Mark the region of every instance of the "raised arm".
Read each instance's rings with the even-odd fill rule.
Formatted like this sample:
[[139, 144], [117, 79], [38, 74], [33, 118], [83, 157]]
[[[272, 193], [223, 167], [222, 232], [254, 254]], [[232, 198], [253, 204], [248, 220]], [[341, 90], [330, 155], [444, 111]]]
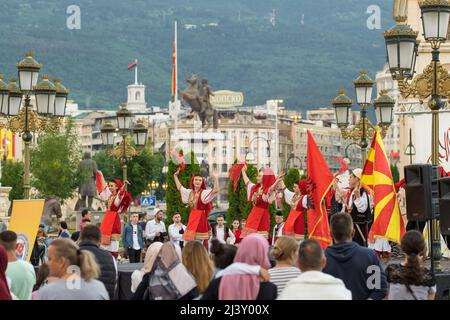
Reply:
[[[276, 180], [270, 188], [268, 189], [268, 193], [269, 195], [273, 193], [275, 190], [277, 186], [280, 182], [283, 182], [284, 176], [284, 174], [281, 174]], [[284, 182], [283, 185], [284, 187]]]
[[212, 176], [213, 180], [214, 178], [214, 182], [213, 193], [215, 194], [219, 193], [220, 189], [219, 180], [218, 181], [218, 176], [219, 175], [215, 174], [213, 175]]
[[178, 191], [179, 190], [180, 190], [182, 186], [182, 185], [179, 180], [178, 177], [178, 176], [180, 169], [178, 169], [174, 174], [174, 180]]
[[247, 165], [245, 165], [242, 169], [241, 174], [242, 172], [242, 177], [244, 181], [245, 184], [247, 185], [250, 181], [250, 180], [247, 175], [246, 173], [247, 167]]

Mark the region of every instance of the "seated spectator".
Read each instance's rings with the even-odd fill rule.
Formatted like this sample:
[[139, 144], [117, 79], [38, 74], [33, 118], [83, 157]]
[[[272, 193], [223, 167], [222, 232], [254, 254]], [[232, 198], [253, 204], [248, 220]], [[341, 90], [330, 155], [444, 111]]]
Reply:
[[10, 291], [20, 300], [30, 300], [33, 287], [36, 282], [36, 276], [34, 268], [31, 264], [23, 260], [18, 260], [16, 255], [17, 239], [17, 234], [12, 231], [5, 231], [0, 234], [0, 244], [6, 249], [8, 257], [8, 265], [6, 271], [6, 275], [11, 281]]
[[[373, 250], [363, 247], [352, 241], [355, 232], [353, 222], [351, 216], [347, 213], [337, 213], [332, 216], [330, 223], [331, 233], [336, 244], [328, 247], [325, 251], [325, 255], [327, 259], [327, 263], [323, 271], [324, 272], [342, 280], [347, 288], [351, 291], [353, 300], [365, 300], [367, 299], [380, 300], [384, 299], [387, 293], [387, 286], [385, 270]], [[373, 285], [368, 285], [376, 271], [379, 275], [379, 286], [376, 286], [374, 281]]]
[[195, 279], [197, 284], [197, 288], [200, 294], [203, 294], [213, 277], [214, 270], [214, 266], [212, 261], [210, 258], [206, 249], [201, 242], [197, 241], [190, 241], [186, 243], [182, 252], [182, 260], [184, 265], [189, 272], [193, 275]]
[[155, 261], [160, 251], [163, 244], [162, 242], [153, 242], [148, 248], [145, 255], [144, 264], [143, 268], [134, 271], [131, 276], [131, 292], [134, 293], [141, 282], [145, 274], [151, 272]]
[[[48, 258], [49, 276], [57, 278], [57, 280], [50, 284], [44, 286], [39, 289], [37, 295], [37, 300], [109, 300], [109, 296], [103, 283], [95, 279], [99, 276], [100, 270], [93, 254], [86, 250], [80, 250], [70, 239], [57, 239], [51, 242], [48, 252]], [[73, 272], [77, 266], [80, 274]], [[69, 281], [71, 285], [67, 285]]]
[[332, 276], [324, 273], [322, 271], [326, 264], [326, 259], [319, 243], [313, 240], [305, 240], [300, 245], [298, 256], [298, 265], [301, 271], [300, 275], [287, 283], [284, 289], [279, 296], [277, 300], [352, 300], [351, 292], [345, 286], [343, 281]]
[[411, 230], [406, 232], [401, 240], [401, 248], [406, 256], [404, 261], [399, 264], [391, 264], [386, 268], [387, 278], [389, 285], [389, 289], [388, 300], [434, 300], [436, 291], [436, 281], [429, 269], [424, 267], [421, 257], [425, 254], [425, 242], [421, 233], [415, 230]]
[[[181, 261], [182, 259], [181, 248], [175, 245], [171, 242], [165, 242], [161, 247], [153, 266], [152, 271], [145, 274], [141, 282], [132, 297], [132, 300], [192, 300], [199, 295], [194, 277], [188, 271]], [[170, 267], [170, 273], [167, 271]]]
[[266, 269], [270, 268], [268, 253], [269, 245], [266, 239], [257, 233], [253, 233], [244, 238], [241, 242], [236, 255], [234, 259], [234, 263], [218, 274], [216, 279], [212, 280], [201, 300], [274, 300], [277, 296], [277, 286], [270, 282], [265, 282], [259, 275], [261, 267]]
[[113, 299], [118, 275], [116, 262], [113, 256], [107, 251], [101, 248], [100, 249], [101, 237], [101, 233], [100, 229], [96, 226], [92, 225], [86, 225], [80, 235], [80, 250], [84, 250], [88, 251], [93, 254], [100, 269], [100, 273], [98, 280], [103, 283], [109, 295], [110, 299]]
[[295, 238], [287, 236], [280, 236], [276, 241], [271, 251], [271, 256], [276, 262], [275, 267], [269, 269], [270, 278], [270, 282], [274, 283], [277, 287], [278, 296], [282, 292], [287, 282], [299, 276], [301, 271], [295, 266], [297, 262], [298, 258], [298, 242]]
[[6, 271], [8, 263], [8, 256], [6, 251], [3, 246], [0, 245], [0, 301], [7, 300], [12, 300], [12, 296], [11, 295], [6, 277]]

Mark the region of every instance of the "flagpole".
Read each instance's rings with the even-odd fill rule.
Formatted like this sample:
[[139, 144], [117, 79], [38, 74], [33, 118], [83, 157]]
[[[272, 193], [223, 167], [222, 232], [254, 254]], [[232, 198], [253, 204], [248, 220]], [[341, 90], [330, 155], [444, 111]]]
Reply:
[[178, 76], [177, 78], [178, 70], [178, 62], [177, 64], [178, 59], [177, 40], [177, 20], [175, 20], [174, 23], [174, 40], [175, 60], [175, 72], [174, 77], [175, 81], [174, 92], [174, 100], [175, 116], [174, 123], [175, 135], [177, 134], [178, 118], [179, 107], [178, 94]]
[[[135, 85], [139, 84], [138, 83], [137, 72], [138, 66], [136, 63], [135, 70]], [[135, 64], [137, 60], [138, 59], [135, 59]]]

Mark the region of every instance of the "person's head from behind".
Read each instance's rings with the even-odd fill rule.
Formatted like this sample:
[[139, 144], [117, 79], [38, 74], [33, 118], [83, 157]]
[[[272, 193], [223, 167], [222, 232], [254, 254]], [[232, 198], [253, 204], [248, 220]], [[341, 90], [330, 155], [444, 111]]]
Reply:
[[159, 222], [160, 221], [162, 221], [163, 217], [163, 210], [159, 209], [156, 209], [155, 212], [155, 220]]
[[298, 249], [298, 243], [293, 237], [283, 236], [278, 238], [273, 247], [271, 251], [271, 257], [279, 264], [283, 264], [292, 266], [296, 266], [295, 265], [297, 261]]
[[59, 278], [67, 278], [71, 275], [73, 275], [73, 267], [78, 267], [80, 271], [80, 277], [87, 281], [98, 278], [100, 273], [98, 265], [92, 253], [86, 250], [80, 250], [70, 239], [56, 239], [51, 242], [48, 249], [48, 258], [49, 276]]
[[340, 243], [351, 242], [354, 235], [353, 221], [351, 217], [348, 213], [338, 213], [331, 216], [330, 224], [331, 234], [336, 243]]
[[70, 238], [71, 238], [72, 241], [77, 242], [79, 239], [80, 235], [80, 231], [77, 231], [72, 233]]
[[37, 290], [44, 285], [47, 280], [49, 276], [49, 268], [47, 263], [45, 263], [40, 266], [36, 276], [36, 283], [34, 287], [34, 290]]
[[270, 269], [271, 265], [269, 259], [269, 245], [267, 240], [263, 236], [256, 233], [252, 233], [244, 238], [241, 242], [239, 246], [235, 257], [234, 262], [239, 262], [246, 263], [252, 265], [258, 265], [265, 269]]
[[101, 239], [101, 233], [100, 228], [94, 225], [86, 225], [81, 232], [80, 237], [80, 242], [90, 241], [91, 242], [95, 243], [96, 245], [100, 245]]
[[223, 228], [224, 222], [224, 217], [223, 215], [219, 215], [216, 220], [217, 224], [217, 226], [221, 228], [222, 226]]
[[81, 214], [82, 215], [82, 219], [85, 220], [89, 220], [89, 222], [92, 218], [91, 212], [87, 209], [84, 209]]
[[8, 230], [0, 233], [0, 244], [4, 247], [6, 251], [11, 252], [15, 252], [17, 245], [17, 234], [12, 231]]
[[66, 222], [64, 221], [60, 221], [58, 225], [58, 230], [61, 231], [66, 230], [68, 227]]
[[422, 279], [423, 275], [423, 271], [421, 267], [419, 257], [424, 255], [426, 250], [425, 242], [422, 235], [419, 231], [415, 230], [410, 230], [404, 234], [401, 240], [401, 250], [405, 253], [406, 257], [405, 269], [404, 276], [409, 283], [413, 283]]
[[139, 217], [138, 213], [132, 213], [130, 216], [130, 220], [131, 224], [137, 225], [136, 224], [138, 223]]
[[202, 293], [206, 290], [210, 282], [214, 269], [213, 263], [210, 258], [207, 251], [201, 242], [197, 241], [190, 241], [186, 243], [182, 252], [182, 260], [183, 264], [189, 272], [193, 275], [196, 280], [199, 292]]
[[326, 258], [320, 245], [317, 241], [313, 240], [305, 240], [300, 244], [298, 252], [298, 266], [302, 272], [311, 271], [322, 271], [326, 264]]
[[179, 224], [181, 221], [181, 216], [179, 212], [175, 212], [174, 214], [173, 212], [172, 218], [173, 222], [177, 224]]
[[237, 252], [237, 246], [227, 244], [223, 244], [218, 240], [214, 238], [211, 242], [211, 246], [210, 250], [215, 267], [219, 269], [224, 269], [233, 263], [234, 258]]

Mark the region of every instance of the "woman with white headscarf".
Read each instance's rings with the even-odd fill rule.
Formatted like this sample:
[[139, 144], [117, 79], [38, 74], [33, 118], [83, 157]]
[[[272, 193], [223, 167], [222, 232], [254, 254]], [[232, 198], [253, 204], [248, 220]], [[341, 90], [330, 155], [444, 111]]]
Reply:
[[145, 257], [144, 264], [143, 268], [134, 271], [131, 276], [131, 292], [134, 293], [141, 282], [145, 274], [151, 271], [154, 263], [160, 251], [163, 244], [162, 242], [153, 242], [148, 248]]

